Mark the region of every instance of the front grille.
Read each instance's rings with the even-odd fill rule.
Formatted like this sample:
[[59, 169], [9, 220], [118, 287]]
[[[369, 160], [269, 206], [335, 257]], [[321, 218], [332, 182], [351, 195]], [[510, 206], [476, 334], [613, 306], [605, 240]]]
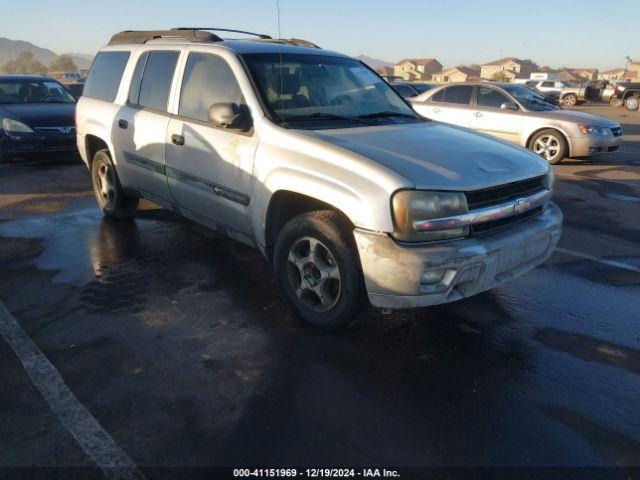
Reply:
[[471, 233], [475, 235], [491, 232], [498, 229], [532, 217], [542, 212], [544, 207], [541, 206], [520, 214], [498, 220], [478, 224], [471, 226]]
[[35, 131], [39, 133], [54, 134], [76, 134], [74, 126], [55, 126], [53, 127], [35, 127]]
[[613, 127], [615, 128], [611, 128], [612, 134], [616, 137], [618, 137], [622, 136], [622, 128], [620, 127]]
[[543, 188], [543, 184], [544, 176], [501, 185], [471, 192], [466, 192], [466, 196], [469, 210], [480, 208], [500, 203], [517, 198], [529, 195]]

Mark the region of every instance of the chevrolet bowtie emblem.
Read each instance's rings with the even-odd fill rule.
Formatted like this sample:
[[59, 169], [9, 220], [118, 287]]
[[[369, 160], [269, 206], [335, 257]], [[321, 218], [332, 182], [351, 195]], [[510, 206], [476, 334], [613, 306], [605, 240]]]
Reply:
[[513, 213], [518, 214], [528, 210], [530, 203], [526, 199], [522, 198], [517, 200], [513, 208]]

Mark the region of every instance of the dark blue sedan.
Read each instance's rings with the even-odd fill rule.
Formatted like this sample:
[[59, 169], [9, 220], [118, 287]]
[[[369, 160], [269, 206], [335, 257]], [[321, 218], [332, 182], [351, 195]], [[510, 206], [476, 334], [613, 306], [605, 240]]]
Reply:
[[48, 154], [56, 152], [77, 153], [74, 122], [76, 99], [58, 82], [50, 78], [39, 76], [15, 75], [0, 75], [0, 162], [41, 154]]

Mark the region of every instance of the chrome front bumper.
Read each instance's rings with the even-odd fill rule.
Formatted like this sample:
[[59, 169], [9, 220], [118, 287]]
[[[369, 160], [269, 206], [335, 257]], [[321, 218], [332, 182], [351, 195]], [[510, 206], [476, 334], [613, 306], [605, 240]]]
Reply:
[[[560, 237], [562, 218], [561, 210], [554, 203], [548, 203], [544, 211], [534, 217], [509, 226], [485, 236], [473, 237], [430, 245], [424, 244], [410, 245], [397, 243], [389, 235], [358, 229], [354, 232], [370, 302], [374, 307], [398, 309], [428, 306], [454, 301], [485, 291], [532, 269], [546, 260], [552, 253]], [[442, 277], [434, 283], [425, 280], [431, 273], [434, 278]]]
[[623, 141], [623, 136], [616, 137], [611, 134], [609, 135], [584, 135], [580, 137], [569, 137], [570, 149], [570, 157], [578, 157], [596, 155], [616, 151], [621, 148]]

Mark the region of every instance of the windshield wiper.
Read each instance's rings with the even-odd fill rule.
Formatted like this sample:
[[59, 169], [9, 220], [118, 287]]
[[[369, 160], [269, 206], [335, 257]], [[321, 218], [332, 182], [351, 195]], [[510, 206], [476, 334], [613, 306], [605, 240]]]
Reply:
[[358, 122], [360, 121], [359, 117], [354, 117], [342, 116], [330, 113], [316, 112], [316, 113], [304, 115], [295, 115], [291, 116], [283, 115], [282, 118], [283, 122], [298, 121], [307, 121], [336, 120], [354, 122], [352, 121]]
[[386, 118], [393, 117], [409, 118], [417, 120], [419, 119], [415, 115], [398, 112], [388, 111], [381, 111], [379, 112], [375, 112], [367, 114], [360, 115], [355, 118], [364, 119]]

